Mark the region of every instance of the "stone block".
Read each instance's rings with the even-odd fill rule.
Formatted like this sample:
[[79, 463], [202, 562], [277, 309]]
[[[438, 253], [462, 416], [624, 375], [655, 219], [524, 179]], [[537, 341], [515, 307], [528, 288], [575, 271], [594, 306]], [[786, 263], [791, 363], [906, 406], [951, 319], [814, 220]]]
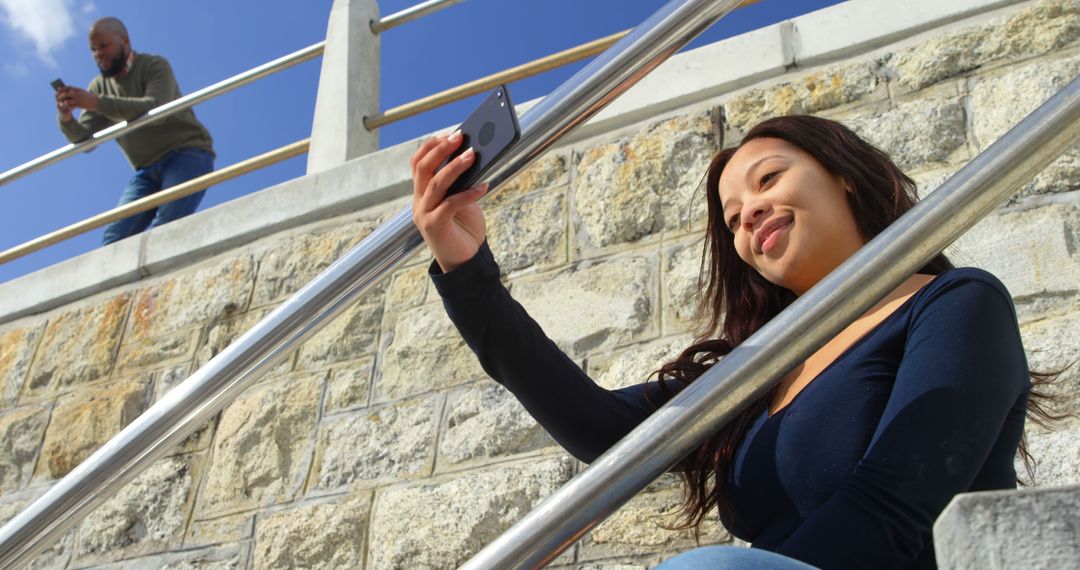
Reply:
[[417, 307], [425, 302], [430, 281], [427, 262], [421, 264], [396, 270], [387, 289], [386, 307], [387, 311], [397, 311]]
[[246, 548], [235, 545], [225, 547], [164, 554], [127, 560], [115, 563], [95, 566], [95, 570], [235, 570], [241, 570], [247, 567], [247, 553]]
[[492, 382], [482, 382], [453, 391], [448, 397], [445, 422], [439, 444], [439, 458], [437, 464], [442, 468], [489, 461], [493, 459], [536, 450], [556, 444], [510, 392]]
[[944, 569], [999, 570], [1023, 568], [1072, 568], [1080, 557], [1080, 526], [1075, 515], [1080, 506], [1080, 486], [1024, 491], [995, 491], [957, 495], [934, 524], [934, 542], [938, 566]]
[[319, 445], [315, 460], [314, 487], [321, 490], [335, 489], [349, 484], [396, 480], [426, 475], [430, 472], [434, 454], [437, 425], [442, 403], [441, 396], [397, 402], [389, 406], [336, 417], [326, 422], [319, 435]]
[[610, 349], [656, 332], [657, 305], [656, 297], [657, 261], [656, 257], [631, 256], [609, 260], [592, 266], [580, 265], [552, 274], [529, 276], [513, 283], [513, 295], [537, 322], [541, 324], [548, 336], [565, 351], [575, 355], [598, 349]]
[[[1065, 399], [1061, 407], [1072, 414], [1075, 422], [1080, 423], [1080, 399], [1074, 395], [1080, 394], [1080, 346], [1076, 341], [1080, 336], [1080, 312], [1074, 312], [1022, 324], [1021, 331], [1029, 367], [1033, 370], [1041, 372], [1062, 372], [1054, 383], [1040, 391], [1056, 395]], [[1028, 428], [1029, 432], [1038, 428], [1029, 421]]]
[[127, 343], [122, 345], [118, 358], [117, 368], [124, 371], [129, 371], [135, 369], [143, 369], [165, 363], [181, 361], [189, 361], [199, 332], [188, 330], [141, 342]]
[[913, 170], [958, 159], [967, 160], [968, 156], [966, 150], [967, 135], [965, 110], [960, 101], [954, 98], [921, 98], [904, 102], [887, 109], [872, 107], [860, 109], [852, 114], [838, 118], [871, 143], [888, 153], [896, 164], [903, 170]]
[[132, 337], [127, 342], [145, 342], [208, 320], [224, 318], [246, 310], [255, 278], [255, 262], [250, 254], [219, 261], [156, 283], [141, 290], [136, 294], [130, 327]]
[[256, 526], [255, 541], [253, 555], [255, 568], [266, 569], [290, 569], [294, 568], [317, 569], [364, 568], [365, 539], [370, 508], [370, 494], [366, 492], [358, 496], [337, 498], [332, 502], [304, 505], [272, 513], [260, 518]]
[[383, 356], [374, 384], [375, 390], [374, 401], [394, 400], [421, 393], [454, 386], [486, 376], [474, 355], [461, 338], [447, 316], [441, 304], [429, 304], [402, 313], [398, 316], [389, 340], [384, 349]]
[[715, 517], [707, 517], [700, 527], [700, 540], [695, 540], [693, 530], [667, 530], [660, 525], [671, 526], [678, 522], [678, 513], [683, 500], [678, 480], [673, 476], [665, 476], [636, 496], [583, 538], [578, 558], [583, 561], [620, 556], [651, 554], [664, 551], [685, 551], [700, 545], [725, 543], [730, 541], [730, 537], [719, 524]]
[[[1080, 73], [1080, 57], [1074, 57], [1068, 59], [1033, 63], [1001, 72], [978, 77], [972, 80], [969, 97], [970, 103], [972, 132], [982, 151], [1067, 84]], [[1050, 164], [1030, 182], [1024, 185], [1009, 201], [1013, 202], [1028, 195], [1065, 192], [1080, 189], [1080, 145], [1072, 145], [1058, 158]], [[1009, 105], [1001, 105], [1002, 100], [1009, 100]]]
[[337, 366], [331, 372], [327, 390], [325, 409], [328, 414], [351, 408], [367, 406], [374, 366], [373, 360], [369, 358], [355, 362]]
[[585, 149], [576, 166], [577, 175], [573, 184], [573, 206], [578, 227], [578, 247], [603, 247], [637, 240], [662, 231], [682, 231], [701, 218], [704, 206], [703, 200], [693, 200], [715, 148], [710, 117], [705, 114], [676, 117], [653, 124], [629, 139]]
[[821, 69], [794, 79], [788, 79], [772, 85], [750, 89], [732, 98], [723, 105], [727, 126], [744, 133], [761, 121], [776, 116], [794, 114], [812, 114], [867, 98], [875, 100], [888, 96], [884, 89], [885, 82], [879, 60], [870, 60], [836, 65]]
[[552, 188], [567, 184], [569, 180], [568, 160], [566, 155], [554, 151], [549, 152], [501, 186], [495, 189], [493, 193], [483, 199], [482, 204], [485, 211], [501, 207], [510, 202], [516, 201], [523, 195], [538, 190]]
[[154, 401], [160, 400], [167, 393], [189, 377], [189, 365], [182, 364], [164, 369], [157, 373], [156, 378], [154, 394]]
[[[1034, 476], [1034, 484], [1040, 487], [1051, 487], [1065, 485], [1080, 485], [1080, 427], [1074, 426], [1067, 428], [1061, 428], [1048, 433], [1038, 433], [1028, 432], [1027, 447], [1036, 462]], [[1019, 474], [1026, 474], [1022, 465], [1018, 461], [1017, 470]]]
[[380, 491], [375, 503], [370, 524], [368, 568], [404, 568], [417, 569], [456, 568], [530, 511], [543, 498], [551, 494], [572, 476], [573, 462], [564, 458], [548, 458], [525, 463], [502, 465], [449, 478], [389, 488]]
[[898, 83], [908, 89], [915, 90], [999, 60], [1012, 60], [1052, 52], [1080, 39], [1080, 8], [1074, 0], [1043, 0], [1011, 15], [982, 24], [963, 28], [957, 31], [935, 36], [920, 44], [897, 53], [893, 64]]
[[37, 325], [10, 330], [0, 333], [0, 404], [4, 407], [13, 406], [17, 401], [28, 376], [37, 345], [45, 326], [44, 322]]
[[628, 143], [611, 143], [588, 149], [583, 153], [577, 165], [577, 181], [575, 185], [575, 210], [587, 243], [600, 247], [618, 243], [635, 241], [660, 230], [660, 200], [656, 184], [643, 183], [650, 173], [641, 173], [642, 165], [634, 160], [634, 152]]
[[674, 337], [667, 337], [654, 341], [632, 345], [623, 350], [607, 355], [590, 357], [588, 365], [589, 375], [601, 386], [608, 389], [616, 389], [642, 383], [652, 378], [652, 373], [659, 369], [662, 365], [675, 359], [681, 351], [688, 347], [692, 340], [691, 335], [681, 335]]
[[665, 334], [691, 330], [697, 325], [700, 299], [705, 289], [698, 284], [701, 273], [702, 247], [704, 241], [698, 240], [687, 244], [681, 245], [670, 248], [664, 252], [662, 264], [663, 328]]
[[298, 370], [306, 370], [318, 368], [375, 354], [380, 330], [386, 293], [384, 284], [378, 284], [360, 295], [353, 305], [346, 309], [300, 347], [296, 366]]
[[67, 474], [144, 411], [149, 403], [148, 387], [144, 382], [124, 381], [89, 389], [61, 398], [54, 409], [45, 435], [41, 456], [36, 473], [55, 479]]
[[375, 225], [370, 222], [350, 224], [327, 231], [297, 234], [278, 239], [259, 259], [257, 276], [252, 299], [252, 307], [259, 307], [282, 300], [291, 295], [312, 280], [358, 241], [373, 231]]
[[975, 264], [989, 271], [1001, 279], [1016, 300], [1022, 321], [1026, 320], [1023, 304], [1035, 297], [1055, 296], [1075, 291], [1080, 280], [1080, 261], [1075, 253], [1080, 233], [1080, 206], [1052, 204], [1041, 208], [996, 214], [984, 218], [956, 242], [957, 249]]
[[180, 546], [190, 507], [190, 500], [197, 477], [193, 465], [184, 459], [173, 457], [156, 462], [89, 514], [81, 523], [75, 548], [76, 564], [88, 565], [166, 551]]
[[112, 367], [113, 359], [121, 339], [124, 322], [129, 310], [130, 295], [125, 294], [113, 297], [100, 303], [66, 311], [52, 318], [45, 329], [38, 349], [39, 353], [49, 358], [40, 358], [32, 365], [27, 388], [31, 391], [55, 391], [105, 378]]
[[567, 218], [565, 192], [547, 192], [522, 197], [488, 215], [488, 239], [492, 251], [497, 253], [500, 269], [505, 274], [532, 266], [549, 266], [566, 262]]
[[192, 520], [188, 527], [187, 533], [184, 541], [184, 547], [188, 549], [195, 547], [218, 545], [241, 542], [252, 538], [254, 534], [255, 515], [247, 513], [206, 520]]
[[28, 406], [10, 410], [0, 415], [0, 494], [7, 494], [24, 487], [28, 483], [33, 473], [34, 465], [46, 426], [48, 422], [49, 410], [42, 407]]
[[224, 410], [214, 437], [210, 464], [198, 500], [200, 517], [211, 517], [274, 504], [292, 499], [300, 489], [309, 465], [325, 373], [298, 375], [261, 384], [249, 389]]

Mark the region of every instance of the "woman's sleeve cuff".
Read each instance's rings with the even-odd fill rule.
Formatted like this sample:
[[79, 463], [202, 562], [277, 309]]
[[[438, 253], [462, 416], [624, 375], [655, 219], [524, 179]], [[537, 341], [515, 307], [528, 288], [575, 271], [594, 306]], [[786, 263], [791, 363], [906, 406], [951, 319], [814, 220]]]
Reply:
[[448, 272], [443, 273], [437, 262], [433, 260], [428, 271], [438, 293], [444, 298], [476, 289], [477, 281], [492, 279], [498, 281], [500, 271], [486, 240], [485, 240], [475, 255], [463, 264]]

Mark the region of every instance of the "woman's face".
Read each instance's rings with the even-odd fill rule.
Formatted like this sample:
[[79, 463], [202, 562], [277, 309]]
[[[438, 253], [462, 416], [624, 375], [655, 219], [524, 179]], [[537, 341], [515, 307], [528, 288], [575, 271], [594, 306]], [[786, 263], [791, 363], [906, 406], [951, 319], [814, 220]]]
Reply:
[[769, 137], [748, 141], [732, 157], [720, 177], [719, 192], [725, 224], [733, 234], [735, 248], [740, 258], [771, 282], [801, 295], [864, 244], [846, 196], [847, 190], [840, 177], [829, 172], [810, 155], [786, 141]]

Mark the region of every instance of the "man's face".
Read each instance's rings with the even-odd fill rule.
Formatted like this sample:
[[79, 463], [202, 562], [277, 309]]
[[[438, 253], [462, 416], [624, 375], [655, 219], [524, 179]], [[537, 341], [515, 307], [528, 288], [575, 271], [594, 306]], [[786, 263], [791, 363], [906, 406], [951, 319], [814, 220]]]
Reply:
[[98, 30], [92, 30], [89, 36], [90, 49], [96, 64], [104, 77], [113, 77], [122, 71], [128, 55], [129, 49], [128, 39], [117, 33]]

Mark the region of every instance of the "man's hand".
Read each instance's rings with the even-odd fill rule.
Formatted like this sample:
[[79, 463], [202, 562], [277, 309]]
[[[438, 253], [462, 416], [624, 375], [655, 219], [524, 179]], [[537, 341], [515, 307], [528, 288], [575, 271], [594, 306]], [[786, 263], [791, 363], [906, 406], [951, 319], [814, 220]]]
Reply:
[[[71, 114], [71, 110], [75, 108], [80, 108], [85, 110], [96, 111], [98, 107], [99, 97], [95, 94], [79, 88], [67, 86], [58, 91], [56, 97], [58, 110], [61, 114], [61, 118], [65, 120], [69, 120]], [[69, 119], [64, 119], [65, 111]]]
[[56, 107], [61, 121], [65, 123], [70, 122], [73, 118], [71, 110], [66, 101], [67, 100], [62, 99], [62, 90], [56, 92], [55, 99]]

